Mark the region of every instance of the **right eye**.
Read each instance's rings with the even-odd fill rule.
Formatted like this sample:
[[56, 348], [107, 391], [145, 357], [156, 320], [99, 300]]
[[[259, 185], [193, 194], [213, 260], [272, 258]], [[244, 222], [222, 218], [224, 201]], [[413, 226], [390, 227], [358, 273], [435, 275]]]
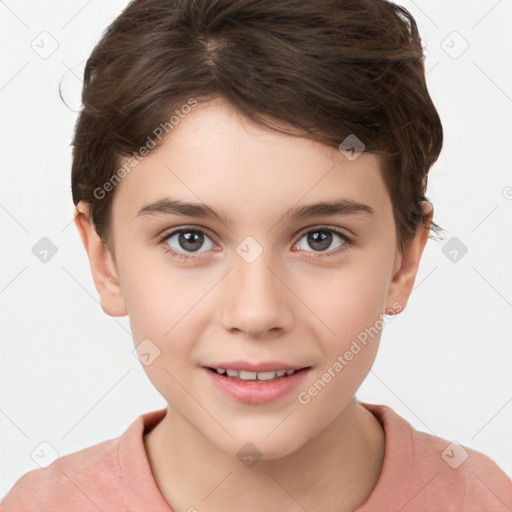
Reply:
[[[178, 228], [164, 235], [159, 239], [159, 243], [165, 243], [166, 247], [165, 254], [169, 253], [172, 257], [177, 257], [181, 259], [187, 259], [192, 257], [191, 253], [205, 252], [213, 248], [214, 244], [213, 243], [204, 230], [197, 228]], [[210, 241], [204, 252], [199, 250], [205, 244], [205, 239]]]

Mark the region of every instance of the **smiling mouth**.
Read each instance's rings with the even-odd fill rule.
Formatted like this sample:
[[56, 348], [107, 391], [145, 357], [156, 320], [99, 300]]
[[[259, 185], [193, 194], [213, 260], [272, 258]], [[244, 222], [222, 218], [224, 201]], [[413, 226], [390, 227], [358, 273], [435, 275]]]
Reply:
[[274, 381], [280, 379], [284, 379], [295, 374], [309, 369], [311, 367], [306, 367], [298, 369], [282, 370], [261, 372], [257, 372], [231, 369], [217, 368], [212, 368], [208, 367], [207, 369], [225, 378], [241, 381], [254, 382], [265, 382]]

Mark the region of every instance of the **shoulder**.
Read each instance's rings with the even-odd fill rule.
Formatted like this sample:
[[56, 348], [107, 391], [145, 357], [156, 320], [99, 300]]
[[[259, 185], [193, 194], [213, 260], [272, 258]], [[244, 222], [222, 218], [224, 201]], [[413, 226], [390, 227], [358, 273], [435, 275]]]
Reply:
[[505, 472], [489, 457], [485, 454], [456, 442], [412, 429], [412, 440], [418, 465], [423, 467], [419, 470], [424, 473], [429, 471], [435, 475], [432, 480], [433, 488], [448, 495], [460, 497], [461, 510], [485, 511], [490, 510], [510, 510], [512, 506], [512, 482]]
[[386, 437], [386, 453], [380, 479], [375, 490], [375, 498], [401, 503], [423, 511], [434, 511], [438, 510], [471, 512], [508, 511], [512, 510], [512, 481], [502, 469], [487, 455], [463, 445], [416, 429], [403, 418], [387, 406], [361, 403], [377, 417], [383, 426]]
[[[0, 505], [0, 512], [12, 512], [17, 511], [36, 512], [52, 510], [60, 510], [85, 512], [103, 510], [107, 510], [104, 506], [106, 502], [106, 487], [114, 489], [120, 485], [120, 469], [118, 453], [119, 437], [98, 444], [73, 453], [62, 456], [56, 459], [50, 466], [30, 471], [19, 478]], [[112, 506], [113, 495], [108, 495], [108, 505]], [[122, 503], [118, 503], [118, 510], [122, 509]]]

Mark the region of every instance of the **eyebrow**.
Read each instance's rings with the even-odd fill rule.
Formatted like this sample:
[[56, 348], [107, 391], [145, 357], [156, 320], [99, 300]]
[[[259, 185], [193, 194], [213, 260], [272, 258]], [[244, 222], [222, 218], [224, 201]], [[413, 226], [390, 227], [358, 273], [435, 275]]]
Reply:
[[[217, 212], [205, 204], [184, 202], [176, 199], [165, 198], [145, 205], [139, 210], [136, 216], [153, 215], [174, 215], [210, 219], [216, 220], [224, 224], [228, 224], [234, 220], [227, 212]], [[291, 218], [302, 219], [320, 216], [350, 215], [362, 213], [367, 213], [371, 215], [375, 215], [373, 208], [366, 204], [350, 199], [337, 199], [337, 200], [322, 202], [296, 207], [289, 210], [284, 216], [286, 218], [293, 217]]]

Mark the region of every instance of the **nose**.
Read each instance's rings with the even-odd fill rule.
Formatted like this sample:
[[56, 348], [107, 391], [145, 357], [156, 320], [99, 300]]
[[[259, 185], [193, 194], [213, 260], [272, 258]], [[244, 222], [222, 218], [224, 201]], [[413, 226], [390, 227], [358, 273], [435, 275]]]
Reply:
[[224, 328], [231, 332], [242, 332], [251, 337], [256, 338], [274, 337], [291, 329], [293, 318], [292, 308], [293, 294], [287, 286], [281, 267], [276, 266], [275, 261], [269, 251], [264, 251], [255, 261], [247, 262], [236, 253], [233, 258], [233, 267], [224, 284], [222, 320]]

